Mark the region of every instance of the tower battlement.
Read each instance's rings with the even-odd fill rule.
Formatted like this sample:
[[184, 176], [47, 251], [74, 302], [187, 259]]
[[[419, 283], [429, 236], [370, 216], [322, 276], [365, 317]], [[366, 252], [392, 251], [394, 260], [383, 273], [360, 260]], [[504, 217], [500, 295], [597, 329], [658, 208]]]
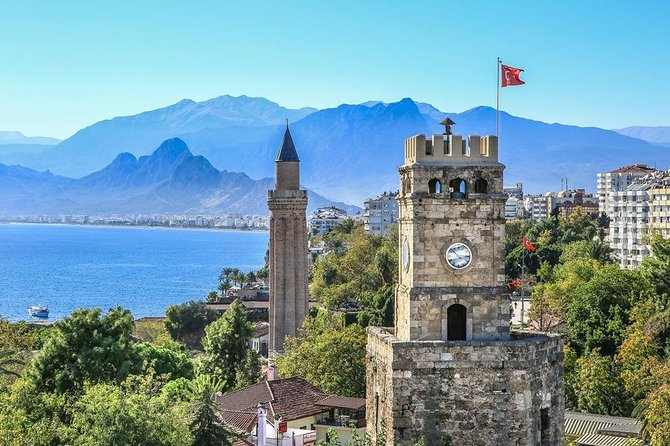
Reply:
[[498, 163], [498, 137], [493, 135], [482, 136], [476, 135], [471, 135], [464, 139], [462, 135], [448, 134], [450, 135], [434, 134], [430, 140], [423, 134], [418, 134], [405, 140], [404, 149], [404, 161], [406, 165], [418, 162], [461, 163]]

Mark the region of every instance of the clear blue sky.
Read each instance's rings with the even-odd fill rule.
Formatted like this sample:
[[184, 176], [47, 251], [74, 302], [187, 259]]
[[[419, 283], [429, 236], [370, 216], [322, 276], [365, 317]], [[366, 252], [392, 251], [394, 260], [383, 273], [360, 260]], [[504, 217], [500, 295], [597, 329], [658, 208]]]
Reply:
[[513, 114], [544, 121], [615, 128], [631, 125], [670, 125], [669, 1], [512, 1], [320, 1], [148, 1], [66, 1], [0, 0], [0, 130], [18, 130], [27, 134], [63, 137], [100, 120], [162, 107], [184, 98], [203, 100], [224, 94], [262, 96], [288, 107], [312, 106], [321, 108], [372, 100], [395, 101], [404, 97], [429, 102], [444, 111], [462, 111], [477, 105], [495, 105], [496, 58], [525, 69], [526, 86], [503, 89], [502, 108]]

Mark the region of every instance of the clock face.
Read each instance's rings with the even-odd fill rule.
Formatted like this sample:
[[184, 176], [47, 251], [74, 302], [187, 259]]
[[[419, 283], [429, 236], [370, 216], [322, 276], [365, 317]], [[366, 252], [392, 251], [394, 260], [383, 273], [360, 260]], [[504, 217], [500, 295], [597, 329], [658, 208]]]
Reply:
[[446, 254], [446, 259], [448, 263], [452, 268], [457, 269], [461, 269], [465, 268], [471, 264], [472, 258], [472, 253], [470, 249], [466, 244], [458, 242], [453, 244], [447, 249]]
[[408, 242], [405, 240], [402, 247], [402, 263], [405, 270], [408, 270], [410, 257], [409, 248]]

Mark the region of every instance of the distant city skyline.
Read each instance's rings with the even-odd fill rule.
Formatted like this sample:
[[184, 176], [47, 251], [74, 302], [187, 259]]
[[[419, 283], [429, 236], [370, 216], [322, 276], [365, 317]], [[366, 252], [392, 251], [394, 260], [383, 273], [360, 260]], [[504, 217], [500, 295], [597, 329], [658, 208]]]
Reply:
[[548, 122], [614, 128], [636, 125], [655, 126], [670, 125], [670, 86], [665, 79], [670, 71], [670, 61], [666, 56], [666, 23], [670, 5], [660, 1], [631, 3], [599, 1], [529, 2], [518, 1], [444, 2], [359, 2], [352, 0], [336, 2], [227, 2], [199, 1], [169, 5], [156, 1], [101, 3], [78, 1], [62, 2], [6, 2], [0, 8], [0, 48], [4, 61], [0, 74], [0, 130], [16, 130], [30, 136], [68, 137], [78, 130], [99, 121], [167, 106], [185, 98], [201, 101], [225, 94], [264, 97], [290, 108], [309, 107], [326, 108], [372, 100], [394, 102], [406, 97], [429, 103], [446, 112], [460, 112], [479, 105], [495, 106], [496, 58], [521, 69], [526, 85], [503, 89], [501, 108], [511, 114]]

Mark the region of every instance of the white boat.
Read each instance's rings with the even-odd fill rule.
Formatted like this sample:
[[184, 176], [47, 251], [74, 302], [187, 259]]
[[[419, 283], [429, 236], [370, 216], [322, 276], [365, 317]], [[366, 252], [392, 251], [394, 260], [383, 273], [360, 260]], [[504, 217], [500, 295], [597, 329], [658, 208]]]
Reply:
[[28, 311], [29, 315], [33, 317], [40, 317], [47, 318], [49, 314], [49, 311], [47, 306], [41, 305], [34, 305], [30, 307], [29, 306]]

